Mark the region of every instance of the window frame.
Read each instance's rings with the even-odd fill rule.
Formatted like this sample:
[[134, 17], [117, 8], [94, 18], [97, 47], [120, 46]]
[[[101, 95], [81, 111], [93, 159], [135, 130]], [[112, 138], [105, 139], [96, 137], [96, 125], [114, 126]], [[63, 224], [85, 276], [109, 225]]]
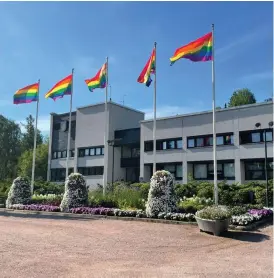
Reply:
[[[264, 164], [265, 163], [264, 160], [259, 159], [256, 160], [244, 161], [244, 162], [245, 180], [247, 181], [266, 180]], [[272, 163], [274, 162], [270, 160], [267, 160], [267, 170], [268, 180], [273, 179], [273, 170], [270, 166], [271, 162]], [[253, 170], [247, 169], [249, 165], [251, 165], [255, 163], [260, 163], [262, 168], [263, 169], [257, 170]], [[262, 172], [262, 174], [260, 178], [249, 178], [253, 176], [249, 173], [253, 173], [256, 172]]]
[[[174, 138], [160, 139], [156, 140], [156, 151], [161, 151], [174, 150], [178, 150], [183, 149], [183, 141], [182, 137], [178, 137]], [[144, 152], [148, 152], [153, 151], [153, 141], [151, 140], [149, 140], [144, 142]], [[170, 145], [173, 141], [174, 146], [173, 149]], [[181, 147], [177, 146], [179, 145], [178, 142], [180, 142]]]
[[[174, 177], [175, 180], [182, 180], [183, 178], [183, 166], [181, 162], [172, 162], [168, 163], [157, 163], [156, 165], [156, 169], [159, 170], [164, 170], [165, 166], [174, 166], [175, 171], [170, 172]], [[176, 174], [178, 174], [178, 170], [177, 167], [180, 166], [182, 167], [182, 177], [180, 177]]]
[[[265, 142], [273, 142], [273, 132], [273, 128], [268, 128], [264, 129], [260, 129], [248, 130], [244, 130], [239, 132], [240, 141], [240, 145], [251, 144], [257, 144], [264, 143], [264, 132], [272, 134], [272, 140], [268, 140]], [[258, 133], [260, 134], [260, 140], [255, 142], [252, 141], [252, 134], [255, 134]]]

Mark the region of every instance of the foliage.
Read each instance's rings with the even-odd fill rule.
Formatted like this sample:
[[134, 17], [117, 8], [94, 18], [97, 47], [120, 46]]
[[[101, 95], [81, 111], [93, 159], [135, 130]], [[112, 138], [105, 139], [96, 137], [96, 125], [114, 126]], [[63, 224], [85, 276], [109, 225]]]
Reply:
[[84, 178], [81, 174], [77, 173], [73, 173], [68, 176], [68, 177], [65, 183], [65, 191], [60, 207], [61, 211], [67, 212], [72, 208], [78, 207], [85, 206], [88, 204], [88, 192], [85, 179]]
[[179, 198], [188, 197], [192, 197], [192, 196], [197, 194], [197, 190], [196, 186], [194, 186], [190, 184], [175, 184], [175, 192], [177, 197]]
[[62, 199], [63, 195], [49, 194], [47, 195], [33, 195], [31, 199], [31, 203], [34, 204], [40, 204], [47, 205], [60, 206]]
[[148, 217], [155, 217], [161, 212], [172, 212], [176, 210], [176, 197], [174, 187], [174, 180], [172, 175], [167, 171], [163, 170], [155, 172], [151, 179], [150, 190], [149, 189], [148, 199], [146, 205], [146, 213]]
[[205, 187], [199, 188], [197, 194], [198, 197], [210, 198], [213, 199], [213, 186], [207, 186]]
[[[48, 153], [48, 144], [42, 144], [38, 145], [36, 150], [35, 169], [35, 180], [46, 180], [47, 178], [47, 173]], [[18, 169], [18, 174], [24, 176], [31, 178], [32, 169], [33, 155], [33, 149], [29, 149], [22, 153], [20, 157], [19, 156]]]
[[31, 187], [28, 179], [27, 179], [23, 177], [17, 177], [13, 182], [13, 183], [9, 191], [7, 200], [6, 201], [6, 207], [9, 208], [14, 204], [22, 204], [24, 205], [29, 203], [31, 198]]
[[[34, 122], [35, 124], [35, 119], [31, 116], [33, 115], [29, 115], [26, 119], [26, 124], [22, 124], [24, 127], [26, 131], [26, 132], [22, 134], [21, 147], [21, 149], [22, 153], [29, 150], [33, 151], [34, 137], [35, 131], [35, 127]], [[43, 138], [40, 131], [38, 129], [37, 132], [37, 136], [36, 143], [38, 147], [43, 142]]]
[[256, 100], [254, 95], [249, 89], [245, 88], [243, 89], [241, 89], [234, 91], [232, 95], [228, 104], [228, 107], [232, 107], [244, 105], [256, 103]]
[[231, 212], [226, 208], [222, 206], [210, 206], [212, 207], [207, 207], [201, 210], [196, 212], [196, 216], [202, 219], [215, 220], [222, 220], [229, 219], [231, 216]]
[[16, 175], [17, 169], [17, 165], [18, 157], [20, 154], [20, 145], [21, 131], [19, 125], [1, 115], [0, 116], [0, 158], [1, 156], [0, 163], [0, 181], [8, 178], [12, 178]]
[[88, 203], [90, 207], [100, 207], [115, 208], [117, 207], [117, 203], [116, 200], [114, 200], [113, 194], [110, 192], [106, 192], [105, 196], [104, 194], [103, 196], [103, 192], [101, 189], [97, 189], [97, 190], [90, 191], [88, 194]]
[[[266, 191], [265, 187], [257, 187], [254, 191], [256, 203], [265, 205], [266, 203]], [[268, 187], [268, 205], [271, 207], [273, 207], [273, 185]]]
[[55, 212], [59, 212], [60, 210], [59, 206], [47, 205], [39, 205], [35, 204], [27, 205], [17, 204], [15, 204], [11, 206], [12, 209], [21, 210], [41, 211]]
[[135, 189], [141, 192], [140, 193], [142, 199], [146, 199], [147, 201], [149, 191], [150, 185], [149, 183], [134, 183], [130, 185], [130, 188]]
[[248, 208], [244, 206], [233, 206], [235, 207], [231, 207], [229, 208], [232, 215], [235, 216], [241, 215], [246, 213], [248, 210]]
[[192, 196], [194, 197], [188, 198], [184, 197], [180, 202], [179, 201], [178, 208], [180, 212], [189, 213], [196, 213], [197, 211], [202, 209], [213, 204], [213, 202], [211, 198], [200, 197]]
[[54, 194], [59, 195], [64, 193], [64, 184], [60, 184], [44, 181], [35, 181], [34, 186], [34, 194], [40, 195], [40, 194], [44, 195], [49, 194]]

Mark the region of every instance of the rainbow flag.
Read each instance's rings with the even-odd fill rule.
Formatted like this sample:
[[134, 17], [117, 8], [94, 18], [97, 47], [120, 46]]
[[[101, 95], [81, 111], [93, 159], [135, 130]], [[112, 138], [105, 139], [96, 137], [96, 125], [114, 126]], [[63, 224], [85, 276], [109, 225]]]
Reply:
[[188, 59], [194, 62], [209, 61], [213, 59], [212, 56], [212, 32], [211, 32], [196, 40], [191, 42], [188, 44], [177, 49], [174, 54], [170, 59], [171, 63], [171, 65], [175, 63], [178, 60], [182, 58]]
[[156, 69], [155, 64], [155, 48], [154, 48], [152, 53], [149, 59], [146, 64], [136, 82], [143, 83], [148, 87], [149, 87], [152, 81], [151, 77], [150, 76], [152, 72], [154, 74]]
[[14, 93], [14, 98], [13, 103], [16, 104], [21, 104], [33, 102], [38, 100], [39, 84], [40, 83], [36, 83], [31, 85], [30, 85], [16, 91], [15, 95]]
[[85, 80], [85, 82], [87, 85], [90, 91], [93, 92], [94, 89], [99, 88], [105, 88], [106, 86], [107, 67], [106, 63], [105, 63], [93, 78]]
[[71, 93], [72, 87], [72, 83], [73, 75], [71, 74], [63, 79], [57, 83], [56, 84], [49, 92], [45, 94], [45, 98], [51, 98], [54, 100], [61, 98], [65, 95], [70, 95]]

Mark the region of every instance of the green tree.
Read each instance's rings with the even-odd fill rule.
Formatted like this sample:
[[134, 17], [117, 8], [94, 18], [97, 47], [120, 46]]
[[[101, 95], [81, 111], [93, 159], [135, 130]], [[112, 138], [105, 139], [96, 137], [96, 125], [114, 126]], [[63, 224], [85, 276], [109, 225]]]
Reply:
[[[27, 124], [21, 124], [25, 127], [26, 131], [26, 132], [22, 134], [21, 148], [22, 152], [24, 152], [28, 150], [33, 150], [34, 138], [35, 131], [35, 127], [34, 122], [35, 124], [35, 119], [31, 116], [33, 115], [29, 115], [26, 119]], [[40, 131], [38, 129], [37, 131], [37, 146], [43, 143], [43, 138]]]
[[[35, 179], [38, 180], [46, 180], [47, 176], [48, 155], [48, 143], [43, 143], [39, 145], [38, 145], [36, 150], [35, 171]], [[26, 151], [20, 156], [18, 166], [18, 174], [27, 177], [31, 178], [32, 169], [33, 153], [32, 149]]]
[[228, 107], [232, 107], [244, 105], [256, 103], [256, 100], [254, 95], [249, 89], [245, 88], [243, 89], [241, 89], [234, 91], [232, 95], [228, 104]]
[[0, 116], [0, 172], [0, 181], [8, 178], [12, 178], [16, 175], [18, 158], [20, 154], [20, 147], [21, 131], [19, 125], [1, 115]]

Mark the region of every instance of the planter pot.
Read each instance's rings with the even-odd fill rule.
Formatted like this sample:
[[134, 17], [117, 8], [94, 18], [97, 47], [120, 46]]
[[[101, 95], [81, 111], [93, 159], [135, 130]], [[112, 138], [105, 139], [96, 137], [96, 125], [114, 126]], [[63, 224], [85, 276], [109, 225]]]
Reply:
[[218, 236], [223, 232], [227, 231], [229, 226], [230, 221], [230, 217], [229, 219], [221, 220], [216, 220], [202, 219], [196, 216], [195, 217], [195, 218], [198, 224], [200, 231], [208, 232], [212, 233], [216, 236]]

